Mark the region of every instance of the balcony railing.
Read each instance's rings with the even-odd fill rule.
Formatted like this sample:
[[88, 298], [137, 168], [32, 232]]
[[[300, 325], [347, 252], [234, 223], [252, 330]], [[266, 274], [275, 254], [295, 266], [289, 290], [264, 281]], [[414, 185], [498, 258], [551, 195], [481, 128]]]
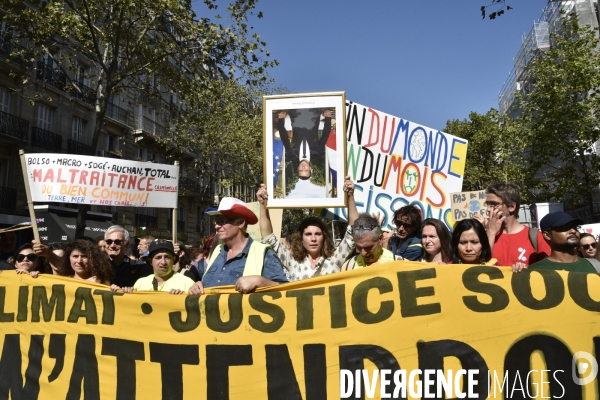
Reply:
[[167, 139], [167, 130], [163, 126], [148, 118], [144, 116], [138, 116], [136, 119], [136, 131], [152, 136], [160, 136]]
[[96, 91], [91, 88], [83, 84], [79, 83], [76, 85], [79, 87], [80, 91], [74, 88], [75, 87], [70, 87], [66, 88], [68, 93], [70, 93], [74, 97], [81, 101], [90, 105], [94, 105], [96, 98]]
[[131, 125], [130, 124], [129, 112], [126, 110], [109, 102], [107, 108], [106, 112], [106, 116], [113, 119], [123, 123], [127, 125]]
[[5, 187], [0, 186], [0, 208], [5, 209], [16, 210], [17, 191], [16, 189]]
[[0, 111], [0, 134], [6, 135], [23, 141], [27, 141], [29, 122], [26, 120], [15, 116], [11, 114]]
[[95, 90], [83, 84], [78, 84], [80, 91], [67, 84], [67, 76], [61, 71], [52, 67], [52, 66], [46, 64], [42, 61], [38, 61], [36, 78], [41, 81], [59, 90], [66, 92], [72, 96], [87, 104], [94, 105], [96, 97]]
[[68, 153], [71, 154], [86, 155], [90, 155], [91, 150], [91, 146], [89, 146], [83, 143], [70, 139], [67, 140], [68, 144]]
[[109, 150], [111, 151], [105, 150], [99, 150], [97, 153], [98, 157], [122, 159], [122, 151], [120, 150]]
[[[17, 51], [21, 51], [25, 49], [24, 47], [18, 44], [11, 41], [4, 41], [0, 36], [0, 55], [4, 57], [9, 57], [12, 52]], [[10, 60], [22, 66], [25, 62], [23, 56], [18, 56], [16, 57], [10, 58]], [[28, 54], [31, 52], [25, 52]]]
[[65, 74], [61, 71], [53, 68], [42, 61], [38, 61], [36, 78], [41, 81], [59, 90], [64, 91], [66, 84], [67, 78]]
[[52, 132], [36, 127], [32, 128], [32, 145], [48, 150], [55, 153], [60, 153], [62, 146], [62, 136]]

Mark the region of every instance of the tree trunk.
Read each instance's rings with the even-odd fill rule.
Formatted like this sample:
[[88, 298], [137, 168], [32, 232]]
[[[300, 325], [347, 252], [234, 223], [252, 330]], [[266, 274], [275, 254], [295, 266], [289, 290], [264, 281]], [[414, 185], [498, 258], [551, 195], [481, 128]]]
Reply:
[[[96, 116], [91, 145], [90, 156], [95, 156], [101, 130], [103, 126], [109, 99], [107, 92], [108, 88], [103, 90], [101, 81], [98, 84], [96, 104]], [[85, 236], [85, 232], [87, 212], [91, 209], [91, 206], [86, 204], [80, 204], [78, 207], [78, 211], [76, 223], [75, 239]]]

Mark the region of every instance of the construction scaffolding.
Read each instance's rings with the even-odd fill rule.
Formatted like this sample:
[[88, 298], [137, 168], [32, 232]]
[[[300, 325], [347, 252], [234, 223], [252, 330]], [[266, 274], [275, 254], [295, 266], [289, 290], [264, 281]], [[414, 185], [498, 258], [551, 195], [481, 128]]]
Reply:
[[551, 46], [551, 35], [559, 32], [562, 28], [562, 16], [576, 10], [581, 25], [599, 26], [593, 0], [579, 0], [557, 1], [549, 0], [539, 20], [534, 22], [533, 26], [527, 35], [523, 35], [521, 48], [513, 60], [514, 66], [498, 95], [499, 107], [501, 114], [509, 113], [514, 102], [516, 92], [522, 90], [528, 81], [528, 74], [527, 67], [534, 58]]

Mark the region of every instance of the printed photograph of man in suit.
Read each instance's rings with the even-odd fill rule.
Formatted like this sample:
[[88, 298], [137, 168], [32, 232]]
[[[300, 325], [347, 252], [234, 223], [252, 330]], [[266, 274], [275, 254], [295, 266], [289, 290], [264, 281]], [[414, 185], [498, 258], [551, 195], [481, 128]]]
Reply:
[[[326, 197], [325, 178], [325, 171], [326, 145], [332, 130], [332, 120], [335, 124], [331, 108], [317, 108], [313, 109], [274, 110], [274, 118], [277, 122], [275, 126], [277, 130], [275, 137], [281, 140], [284, 148], [285, 158], [285, 176], [286, 198], [297, 186], [301, 187], [306, 197]], [[300, 181], [310, 181], [306, 182], [299, 185]]]

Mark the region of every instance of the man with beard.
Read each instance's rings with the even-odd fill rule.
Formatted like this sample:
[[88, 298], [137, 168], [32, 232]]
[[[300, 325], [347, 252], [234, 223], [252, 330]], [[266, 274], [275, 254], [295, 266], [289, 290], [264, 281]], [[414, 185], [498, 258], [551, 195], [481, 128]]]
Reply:
[[529, 268], [533, 270], [564, 270], [568, 271], [598, 273], [598, 272], [593, 264], [585, 259], [578, 256], [577, 249], [580, 237], [579, 228], [583, 221], [580, 219], [572, 217], [566, 213], [562, 212], [555, 212], [544, 216], [540, 222], [540, 228], [543, 234], [544, 239], [549, 245], [552, 253], [546, 258], [531, 265]]

